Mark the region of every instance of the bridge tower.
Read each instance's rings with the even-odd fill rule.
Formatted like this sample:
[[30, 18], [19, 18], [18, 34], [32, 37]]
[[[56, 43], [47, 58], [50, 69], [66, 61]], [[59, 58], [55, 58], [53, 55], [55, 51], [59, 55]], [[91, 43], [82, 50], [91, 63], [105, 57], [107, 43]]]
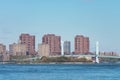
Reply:
[[94, 58], [96, 58], [95, 62], [98, 63], [99, 63], [99, 57], [98, 59], [99, 55], [99, 42], [97, 40], [96, 45], [96, 57]]
[[61, 56], [64, 56], [64, 52], [63, 45], [64, 43], [61, 39]]

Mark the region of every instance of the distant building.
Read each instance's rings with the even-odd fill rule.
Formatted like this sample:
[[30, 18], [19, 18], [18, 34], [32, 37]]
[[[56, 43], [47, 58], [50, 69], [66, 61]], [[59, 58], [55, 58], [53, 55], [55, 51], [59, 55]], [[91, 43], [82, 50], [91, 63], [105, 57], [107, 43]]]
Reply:
[[66, 55], [71, 54], [71, 45], [70, 41], [65, 41], [64, 44], [64, 54]]
[[57, 36], [53, 34], [46, 34], [48, 35], [44, 35], [42, 39], [42, 44], [48, 44], [50, 49], [50, 55], [53, 56], [57, 55], [61, 55], [61, 37], [59, 36]]
[[49, 55], [49, 51], [50, 53], [49, 49], [50, 51], [49, 46], [48, 44], [38, 44], [38, 55], [40, 56], [44, 56], [48, 57]]
[[10, 44], [9, 47], [9, 51], [10, 55], [17, 56], [26, 55], [27, 49], [26, 50], [26, 45], [25, 44], [17, 43], [19, 44], [14, 43], [12, 44]]
[[0, 44], [0, 54], [2, 54], [6, 53], [6, 46], [2, 44]]
[[9, 61], [10, 59], [10, 58], [9, 54], [5, 53], [7, 54], [3, 54], [2, 57], [2, 61]]
[[74, 46], [75, 49], [74, 53], [77, 54], [85, 54], [89, 53], [89, 38], [87, 37], [82, 36], [84, 35], [77, 35], [75, 38], [74, 42], [75, 44], [74, 43], [75, 48]]
[[99, 55], [104, 56], [119, 56], [119, 54], [115, 52], [99, 52]]
[[19, 38], [21, 40], [21, 44], [25, 44], [26, 46], [28, 56], [29, 55], [34, 55], [35, 53], [35, 36], [34, 36], [27, 34], [21, 34]]
[[0, 61], [8, 61], [9, 59], [9, 55], [6, 50], [6, 46], [2, 44], [0, 44]]

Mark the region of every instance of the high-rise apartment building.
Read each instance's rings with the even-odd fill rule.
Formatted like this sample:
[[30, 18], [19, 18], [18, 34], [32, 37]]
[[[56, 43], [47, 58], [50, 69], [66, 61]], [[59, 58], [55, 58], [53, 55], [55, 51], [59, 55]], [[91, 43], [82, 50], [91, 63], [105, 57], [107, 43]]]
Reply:
[[64, 44], [64, 54], [66, 55], [71, 54], [71, 45], [70, 41], [65, 41]]
[[87, 37], [82, 36], [84, 35], [78, 35], [75, 37], [74, 44], [75, 42], [74, 46], [75, 50], [74, 53], [77, 54], [85, 54], [89, 53], [89, 38]]
[[48, 35], [44, 35], [42, 39], [42, 44], [48, 44], [50, 49], [50, 55], [52, 56], [57, 55], [61, 55], [61, 37], [59, 36], [54, 35], [56, 34], [46, 34]]
[[84, 37], [84, 53], [89, 53], [89, 38], [88, 37]]
[[0, 54], [2, 54], [6, 53], [6, 46], [0, 43]]
[[21, 40], [21, 44], [25, 44], [26, 46], [28, 56], [29, 55], [34, 55], [35, 53], [35, 36], [27, 34], [21, 34], [19, 38]]

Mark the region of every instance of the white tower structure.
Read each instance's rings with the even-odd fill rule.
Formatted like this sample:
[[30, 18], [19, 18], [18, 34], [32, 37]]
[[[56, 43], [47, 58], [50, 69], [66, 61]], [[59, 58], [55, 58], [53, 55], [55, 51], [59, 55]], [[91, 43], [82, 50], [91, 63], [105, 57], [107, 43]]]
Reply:
[[97, 40], [96, 45], [96, 63], [99, 63], [99, 57], [98, 59], [99, 55], [99, 42]]

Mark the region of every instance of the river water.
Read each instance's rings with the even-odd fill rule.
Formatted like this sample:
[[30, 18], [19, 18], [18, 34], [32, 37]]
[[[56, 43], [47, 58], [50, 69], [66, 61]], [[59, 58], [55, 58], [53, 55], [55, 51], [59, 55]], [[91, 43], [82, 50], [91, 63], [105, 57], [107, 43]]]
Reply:
[[120, 80], [120, 64], [31, 64], [27, 65], [27, 64], [22, 65], [12, 64], [7, 65], [5, 64], [0, 64], [0, 80]]

